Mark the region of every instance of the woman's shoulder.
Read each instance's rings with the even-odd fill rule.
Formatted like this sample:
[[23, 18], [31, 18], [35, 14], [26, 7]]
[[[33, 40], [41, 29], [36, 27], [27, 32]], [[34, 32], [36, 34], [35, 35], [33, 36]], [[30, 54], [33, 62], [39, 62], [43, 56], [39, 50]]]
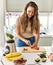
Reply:
[[19, 21], [20, 20], [20, 16], [19, 16], [16, 21]]
[[16, 21], [17, 26], [19, 23], [20, 25], [20, 17], [18, 17]]

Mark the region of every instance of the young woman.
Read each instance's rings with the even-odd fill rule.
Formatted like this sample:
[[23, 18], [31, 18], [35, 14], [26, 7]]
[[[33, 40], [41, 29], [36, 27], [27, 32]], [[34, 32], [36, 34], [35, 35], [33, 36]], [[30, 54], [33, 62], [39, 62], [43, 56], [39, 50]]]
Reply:
[[28, 4], [27, 2], [27, 4], [22, 15], [22, 16], [19, 17], [16, 24], [16, 32], [18, 39], [19, 37], [17, 44], [18, 47], [26, 46], [37, 47], [38, 45], [38, 43], [40, 35], [40, 25], [38, 15], [38, 7], [35, 2], [30, 1]]

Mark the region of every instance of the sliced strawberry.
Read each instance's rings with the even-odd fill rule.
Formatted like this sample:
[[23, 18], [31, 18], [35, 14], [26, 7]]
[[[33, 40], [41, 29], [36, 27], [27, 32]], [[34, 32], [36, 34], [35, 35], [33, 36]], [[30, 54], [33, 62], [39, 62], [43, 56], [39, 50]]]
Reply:
[[39, 47], [31, 47], [32, 49], [39, 50]]
[[39, 50], [39, 47], [36, 47], [33, 49], [38, 50]]

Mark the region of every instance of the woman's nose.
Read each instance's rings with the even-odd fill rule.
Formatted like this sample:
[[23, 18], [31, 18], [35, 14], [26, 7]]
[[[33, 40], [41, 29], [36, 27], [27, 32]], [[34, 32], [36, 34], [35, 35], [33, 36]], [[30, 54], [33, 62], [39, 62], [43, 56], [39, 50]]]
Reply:
[[32, 16], [32, 13], [30, 13], [30, 16]]

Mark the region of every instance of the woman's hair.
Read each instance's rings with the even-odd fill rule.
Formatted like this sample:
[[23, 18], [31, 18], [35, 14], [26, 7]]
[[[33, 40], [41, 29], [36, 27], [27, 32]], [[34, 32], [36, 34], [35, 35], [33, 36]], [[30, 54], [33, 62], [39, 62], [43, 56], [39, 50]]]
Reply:
[[26, 6], [24, 10], [24, 12], [20, 18], [21, 25], [23, 32], [25, 32], [28, 25], [28, 18], [27, 13], [27, 9], [29, 6], [34, 7], [34, 17], [33, 15], [30, 19], [31, 25], [31, 31], [32, 33], [35, 29], [36, 32], [38, 32], [39, 23], [38, 14], [38, 7], [35, 2], [30, 1]]

